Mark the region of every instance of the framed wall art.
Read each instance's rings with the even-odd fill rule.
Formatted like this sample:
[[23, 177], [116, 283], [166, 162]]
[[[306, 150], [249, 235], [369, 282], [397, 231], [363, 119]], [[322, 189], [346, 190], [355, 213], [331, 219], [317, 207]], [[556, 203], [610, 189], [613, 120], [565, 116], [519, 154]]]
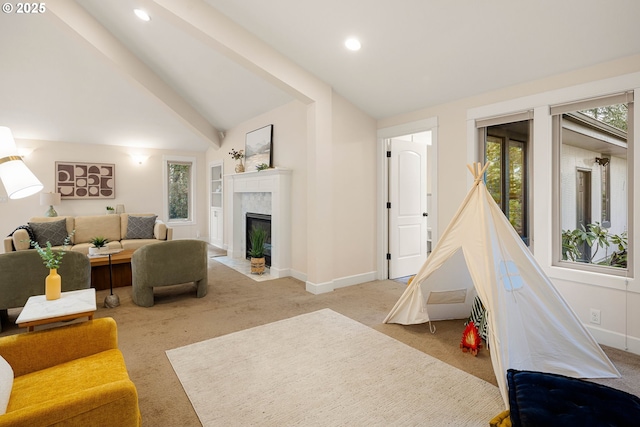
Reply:
[[56, 191], [61, 194], [61, 199], [111, 199], [115, 198], [115, 164], [93, 163], [63, 162], [55, 162], [56, 184]]
[[273, 167], [273, 149], [272, 145], [273, 129], [273, 125], [271, 124], [259, 129], [247, 133], [245, 143], [245, 171], [248, 172], [256, 171], [258, 165], [266, 164], [269, 167]]

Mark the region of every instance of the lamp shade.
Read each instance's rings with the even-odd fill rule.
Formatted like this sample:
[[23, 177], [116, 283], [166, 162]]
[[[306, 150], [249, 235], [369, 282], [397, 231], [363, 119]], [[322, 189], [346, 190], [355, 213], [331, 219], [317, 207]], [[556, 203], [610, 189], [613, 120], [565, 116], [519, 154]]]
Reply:
[[18, 154], [17, 148], [11, 132], [9, 128], [0, 126], [0, 178], [10, 199], [18, 199], [29, 196], [43, 190], [43, 185], [29, 169]]
[[44, 192], [40, 194], [40, 204], [43, 206], [55, 206], [60, 204], [61, 202], [61, 194], [59, 193], [44, 193]]

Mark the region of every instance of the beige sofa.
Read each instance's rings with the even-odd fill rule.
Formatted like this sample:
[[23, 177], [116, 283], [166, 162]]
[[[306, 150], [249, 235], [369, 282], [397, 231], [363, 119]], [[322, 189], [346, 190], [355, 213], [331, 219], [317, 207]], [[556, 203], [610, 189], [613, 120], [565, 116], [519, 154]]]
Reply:
[[[108, 239], [108, 249], [117, 249], [134, 250], [145, 245], [163, 241], [172, 240], [173, 230], [161, 221], [154, 218], [155, 214], [142, 214], [126, 213], [106, 215], [84, 216], [33, 217], [27, 223], [41, 244], [45, 241], [51, 241], [54, 247], [61, 245], [60, 235], [68, 235], [73, 233], [71, 241], [72, 245], [70, 250], [87, 254], [91, 245], [90, 240], [95, 237], [104, 237]], [[12, 235], [4, 239], [4, 252], [8, 252], [30, 249], [30, 239], [29, 232], [22, 228], [14, 231]]]

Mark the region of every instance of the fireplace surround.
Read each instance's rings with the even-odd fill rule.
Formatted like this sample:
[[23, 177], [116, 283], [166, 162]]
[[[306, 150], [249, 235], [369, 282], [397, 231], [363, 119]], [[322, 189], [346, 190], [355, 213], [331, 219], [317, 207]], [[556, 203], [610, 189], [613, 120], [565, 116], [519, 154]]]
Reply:
[[[252, 199], [263, 199], [271, 206], [265, 206], [258, 213], [271, 214], [271, 243], [270, 276], [275, 278], [289, 276], [291, 275], [291, 181], [292, 170], [276, 168], [255, 172], [249, 172], [227, 175], [225, 198], [227, 196], [226, 204], [229, 208], [229, 227], [230, 237], [228, 241], [228, 254], [235, 259], [245, 259], [247, 243], [246, 238], [246, 221], [245, 217], [246, 209], [242, 203], [247, 203], [248, 195], [252, 193], [267, 193], [270, 197], [263, 197], [259, 194], [255, 194]], [[251, 210], [255, 209], [255, 203], [252, 203]]]

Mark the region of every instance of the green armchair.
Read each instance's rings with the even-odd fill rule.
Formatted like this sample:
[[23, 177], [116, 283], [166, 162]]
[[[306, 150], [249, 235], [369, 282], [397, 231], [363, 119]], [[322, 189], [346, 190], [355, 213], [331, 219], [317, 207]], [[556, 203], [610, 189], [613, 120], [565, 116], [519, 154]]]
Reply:
[[201, 298], [207, 294], [208, 286], [208, 280], [207, 243], [197, 240], [173, 240], [145, 246], [138, 249], [133, 253], [131, 262], [132, 270], [132, 300], [139, 306], [149, 307], [154, 305], [153, 287], [166, 286], [194, 282], [197, 288], [197, 297]]
[[[34, 249], [0, 254], [0, 317], [6, 318], [7, 309], [24, 306], [29, 297], [44, 294], [44, 283], [49, 271], [38, 254]], [[87, 256], [77, 252], [70, 251], [64, 254], [63, 260], [58, 272], [62, 278], [62, 291], [69, 291], [89, 288], [91, 284], [91, 265]]]

